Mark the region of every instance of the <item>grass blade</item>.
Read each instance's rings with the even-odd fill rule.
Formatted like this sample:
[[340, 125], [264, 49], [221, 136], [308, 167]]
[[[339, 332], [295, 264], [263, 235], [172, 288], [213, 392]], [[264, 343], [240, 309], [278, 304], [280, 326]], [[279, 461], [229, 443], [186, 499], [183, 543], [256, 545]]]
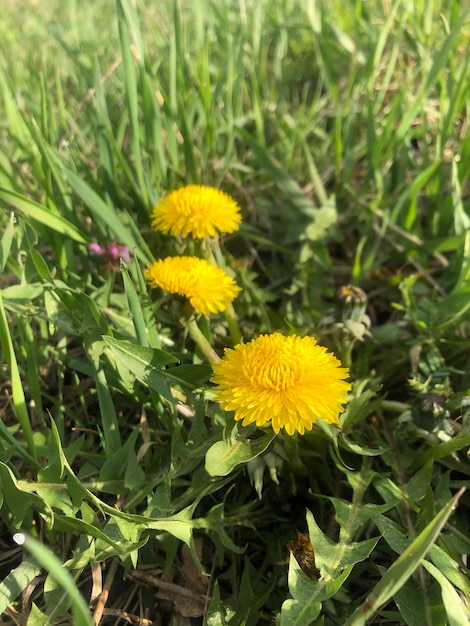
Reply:
[[421, 561], [432, 546], [441, 530], [456, 507], [459, 499], [466, 489], [462, 488], [452, 499], [434, 518], [394, 563], [379, 582], [375, 586], [364, 602], [357, 608], [345, 624], [345, 626], [364, 626], [369, 618], [398, 591], [419, 565]]

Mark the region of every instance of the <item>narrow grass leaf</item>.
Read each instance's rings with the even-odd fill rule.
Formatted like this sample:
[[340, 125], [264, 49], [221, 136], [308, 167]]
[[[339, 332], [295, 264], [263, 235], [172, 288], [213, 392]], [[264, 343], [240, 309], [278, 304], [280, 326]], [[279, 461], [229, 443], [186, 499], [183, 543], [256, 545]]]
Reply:
[[[141, 49], [138, 52], [140, 56], [143, 47], [139, 33], [138, 22], [134, 15], [132, 7], [123, 0], [117, 0], [117, 10], [120, 42], [121, 46], [122, 66], [124, 74], [124, 80], [131, 132], [131, 136], [133, 156], [133, 160], [141, 193], [144, 200], [144, 204], [148, 206], [148, 198], [143, 168], [140, 135], [139, 112], [138, 100], [137, 96], [139, 91], [134, 59], [129, 32], [129, 28], [124, 8], [125, 4], [127, 9], [127, 15], [132, 19], [132, 27], [134, 36], [137, 36], [137, 42]], [[137, 60], [142, 61], [142, 56]]]
[[435, 460], [448, 456], [470, 445], [470, 433], [466, 434], [461, 434], [452, 438], [452, 439], [443, 443], [433, 446], [433, 448], [424, 452], [419, 453], [414, 460], [410, 469], [416, 469], [421, 467], [431, 458]]
[[64, 173], [69, 183], [87, 206], [93, 216], [99, 224], [105, 224], [119, 241], [131, 249], [136, 249], [136, 253], [139, 259], [147, 264], [149, 257], [144, 253], [147, 247], [142, 237], [135, 238], [135, 232], [129, 230], [120, 220], [115, 209], [108, 205], [78, 174], [68, 167], [64, 166]]
[[469, 609], [465, 605], [457, 592], [449, 581], [438, 568], [428, 561], [423, 561], [423, 566], [435, 579], [441, 587], [442, 599], [447, 614], [448, 622], [448, 626], [467, 626], [469, 623]]
[[28, 411], [22, 382], [20, 372], [16, 358], [8, 321], [3, 302], [2, 294], [0, 289], [0, 342], [2, 346], [6, 362], [10, 373], [12, 390], [13, 404], [18, 421], [21, 427], [31, 456], [35, 459], [37, 458], [32, 428]]
[[5, 228], [3, 234], [0, 244], [0, 273], [3, 273], [9, 256], [13, 240], [14, 229], [15, 221], [15, 217], [13, 212], [12, 212]]
[[149, 341], [147, 333], [147, 325], [144, 316], [140, 299], [133, 284], [126, 266], [122, 263], [121, 270], [130, 313], [138, 341], [141, 346], [145, 347], [149, 347]]
[[139, 306], [144, 317], [144, 322], [150, 347], [157, 349], [161, 349], [161, 342], [157, 325], [155, 319], [155, 315], [152, 303], [148, 293], [147, 284], [140, 264], [136, 263], [130, 266], [134, 271], [134, 280], [136, 284], [136, 289], [139, 295]]
[[271, 151], [264, 146], [259, 144], [251, 135], [242, 128], [238, 128], [237, 131], [245, 142], [250, 146], [260, 163], [271, 175], [277, 186], [282, 189], [284, 194], [295, 207], [302, 213], [310, 216], [315, 215], [317, 208], [303, 191], [295, 179], [286, 172], [281, 163], [273, 157]]
[[358, 607], [347, 621], [344, 626], [364, 626], [369, 618], [401, 588], [418, 566], [435, 541], [441, 530], [454, 510], [465, 489], [461, 489], [443, 509], [438, 513], [434, 519], [405, 550], [387, 571], [362, 604]]
[[454, 50], [462, 36], [461, 30], [467, 21], [470, 14], [470, 7], [467, 7], [453, 25], [453, 29], [435, 56], [433, 64], [426, 78], [422, 83], [413, 101], [409, 103], [406, 111], [399, 125], [395, 132], [395, 139], [399, 141], [403, 140], [409, 130], [409, 128], [415, 118], [423, 108], [425, 98], [438, 79], [440, 71], [445, 68], [451, 54]]
[[105, 445], [104, 445], [106, 454], [111, 454], [121, 448], [122, 444], [120, 434], [119, 423], [114, 404], [107, 380], [105, 369], [95, 366], [95, 377], [98, 399], [100, 408], [101, 424]]

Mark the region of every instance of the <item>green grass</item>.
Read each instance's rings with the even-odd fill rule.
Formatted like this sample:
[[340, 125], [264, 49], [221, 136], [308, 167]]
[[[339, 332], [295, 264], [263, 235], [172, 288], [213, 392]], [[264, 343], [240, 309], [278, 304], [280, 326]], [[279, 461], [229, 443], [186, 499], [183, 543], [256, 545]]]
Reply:
[[[0, 25], [0, 195], [2, 234], [0, 246], [1, 421], [0, 426], [0, 527], [2, 543], [0, 601], [3, 623], [92, 623], [126, 623], [169, 624], [191, 608], [192, 623], [315, 625], [401, 624], [435, 626], [468, 624], [470, 589], [466, 559], [470, 546], [469, 451], [470, 216], [469, 207], [470, 145], [468, 119], [470, 8], [457, 0], [413, 1], [176, 0], [161, 3], [101, 0], [93, 3], [7, 0]], [[320, 423], [302, 437], [276, 436], [267, 428], [234, 437], [233, 422], [212, 399], [209, 366], [173, 299], [147, 289], [142, 270], [154, 259], [187, 251], [184, 242], [152, 232], [149, 215], [161, 195], [188, 183], [210, 184], [231, 194], [243, 209], [241, 231], [222, 240], [218, 260], [233, 272], [243, 291], [234, 303], [243, 341], [274, 331], [314, 335], [350, 368], [353, 391], [339, 428]], [[199, 320], [200, 330], [219, 355], [231, 342], [228, 320], [218, 315]], [[116, 242], [130, 248], [128, 264], [90, 254], [88, 244]], [[306, 563], [307, 548], [288, 560], [297, 532], [310, 534], [316, 565]], [[18, 531], [27, 535], [24, 549], [12, 541]], [[111, 593], [93, 602], [103, 587]]]

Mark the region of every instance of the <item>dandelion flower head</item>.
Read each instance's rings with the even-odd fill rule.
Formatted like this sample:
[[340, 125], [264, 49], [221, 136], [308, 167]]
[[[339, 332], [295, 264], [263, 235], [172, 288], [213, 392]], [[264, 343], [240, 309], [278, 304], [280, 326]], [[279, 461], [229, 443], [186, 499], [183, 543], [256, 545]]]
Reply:
[[181, 256], [177, 257], [169, 257], [159, 260], [147, 267], [145, 271], [145, 277], [151, 287], [158, 287], [171, 294], [176, 294], [186, 297], [196, 312], [207, 315], [225, 310], [228, 302], [233, 301], [241, 290], [234, 280], [223, 269], [211, 264], [206, 260], [189, 256]]
[[237, 344], [234, 349], [225, 349], [225, 354], [219, 363], [213, 364], [213, 381], [216, 386], [216, 398], [225, 410], [234, 411], [236, 420], [243, 420], [244, 427], [255, 422], [257, 426], [262, 426], [271, 421], [273, 430], [277, 434], [283, 427], [290, 436], [296, 431], [301, 434], [310, 429], [318, 417], [328, 423], [338, 423], [338, 414], [343, 411], [347, 393], [351, 387], [347, 381], [348, 369], [341, 366], [340, 361], [311, 337], [285, 336], [280, 333], [262, 335], [246, 344]]
[[190, 185], [174, 191], [162, 198], [155, 208], [152, 214], [152, 225], [156, 230], [173, 236], [192, 237], [196, 239], [203, 239], [207, 237], [214, 237], [219, 233], [232, 233], [238, 230], [241, 219], [240, 208], [234, 199], [227, 194], [215, 188], [198, 185]]

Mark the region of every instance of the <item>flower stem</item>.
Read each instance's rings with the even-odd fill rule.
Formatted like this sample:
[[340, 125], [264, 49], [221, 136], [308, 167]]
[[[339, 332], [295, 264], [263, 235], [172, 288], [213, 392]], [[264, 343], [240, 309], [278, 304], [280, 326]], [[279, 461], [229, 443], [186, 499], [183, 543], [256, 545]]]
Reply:
[[[236, 313], [232, 302], [227, 302], [224, 312], [224, 316], [228, 326], [233, 345], [239, 344], [242, 339], [241, 331], [240, 330]], [[209, 247], [206, 248], [206, 257], [208, 261], [216, 265], [225, 269], [226, 265], [224, 256], [220, 244], [219, 239], [218, 238], [211, 241], [212, 249]]]
[[194, 317], [191, 317], [187, 323], [187, 328], [190, 335], [203, 354], [210, 363], [216, 363], [220, 361], [220, 357], [218, 355], [212, 347], [207, 339], [201, 331]]
[[242, 339], [242, 337], [238, 323], [236, 313], [232, 303], [228, 302], [226, 308], [224, 312], [224, 316], [227, 323], [232, 341], [234, 346], [240, 343]]

